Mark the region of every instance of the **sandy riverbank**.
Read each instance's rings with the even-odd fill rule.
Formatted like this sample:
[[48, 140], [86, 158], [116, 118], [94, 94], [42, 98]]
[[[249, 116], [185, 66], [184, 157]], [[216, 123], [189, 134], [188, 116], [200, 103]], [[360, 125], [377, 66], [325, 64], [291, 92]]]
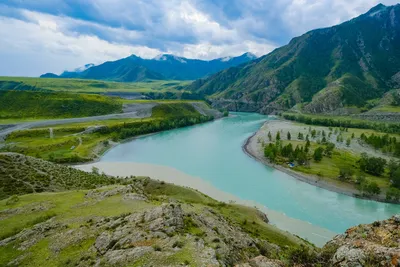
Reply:
[[[292, 122], [290, 122], [279, 120], [274, 120], [270, 121], [267, 121], [257, 132], [247, 139], [243, 146], [243, 151], [251, 157], [264, 164], [270, 167], [274, 168], [291, 176], [299, 180], [324, 189], [354, 197], [362, 198], [358, 194], [361, 192], [349, 184], [344, 184], [339, 182], [335, 183], [328, 180], [321, 179], [320, 177], [307, 174], [300, 173], [293, 170], [270, 162], [264, 157], [264, 153], [261, 145], [258, 141], [259, 139], [264, 140], [266, 136], [268, 131], [274, 132], [282, 129], [282, 127], [288, 127], [286, 126]], [[381, 202], [385, 202], [385, 195], [381, 193], [381, 195], [369, 198], [363, 198], [366, 199], [373, 200]]]
[[271, 223], [281, 230], [286, 231], [306, 239], [320, 247], [337, 234], [328, 230], [311, 224], [307, 222], [291, 218], [282, 213], [270, 209], [258, 203], [251, 201], [243, 200], [231, 194], [222, 191], [200, 178], [191, 176], [170, 167], [150, 164], [136, 163], [95, 162], [90, 164], [78, 165], [74, 166], [75, 168], [90, 172], [93, 167], [97, 167], [100, 171], [112, 176], [147, 176], [159, 180], [178, 185], [193, 188], [219, 201], [228, 202], [232, 201], [239, 204], [255, 207], [266, 213]]

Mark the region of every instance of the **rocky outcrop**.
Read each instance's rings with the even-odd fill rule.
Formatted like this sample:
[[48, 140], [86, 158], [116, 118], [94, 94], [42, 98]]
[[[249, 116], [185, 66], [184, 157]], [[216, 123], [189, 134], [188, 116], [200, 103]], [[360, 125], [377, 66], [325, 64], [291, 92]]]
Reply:
[[361, 225], [348, 229], [344, 234], [337, 236], [322, 249], [326, 251], [336, 248], [333, 255], [329, 263], [334, 266], [394, 266], [392, 267], [400, 266], [400, 214], [387, 220], [366, 225]]

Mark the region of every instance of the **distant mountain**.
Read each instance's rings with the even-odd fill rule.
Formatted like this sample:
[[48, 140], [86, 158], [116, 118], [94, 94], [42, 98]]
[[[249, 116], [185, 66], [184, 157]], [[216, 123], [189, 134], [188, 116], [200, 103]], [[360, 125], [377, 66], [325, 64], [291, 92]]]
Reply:
[[67, 71], [63, 72], [60, 76], [50, 73], [45, 74], [40, 77], [45, 78], [53, 78], [57, 77], [66, 78], [97, 79], [124, 82], [129, 82], [142, 81], [152, 79], [158, 80], [163, 79], [186, 80], [195, 80], [215, 73], [224, 69], [246, 63], [257, 58], [256, 56], [250, 53], [246, 53], [240, 56], [221, 58], [209, 61], [194, 59], [189, 59], [168, 54], [160, 55], [152, 59], [144, 59], [134, 55], [115, 61], [106, 62], [100, 65], [96, 66], [89, 64], [84, 67], [71, 72]]
[[40, 76], [42, 78], [59, 78], [59, 76], [53, 73], [46, 73]]
[[400, 88], [400, 5], [386, 7], [380, 4], [361, 16], [334, 27], [314, 30], [291, 40], [289, 44], [275, 50], [269, 54], [241, 66], [227, 69], [215, 74], [208, 78], [198, 80], [189, 86], [191, 91], [212, 96], [215, 106], [232, 110], [257, 111], [264, 113], [271, 113], [292, 108], [314, 113], [340, 113], [351, 107], [357, 112], [366, 106], [368, 100], [382, 97], [384, 93], [392, 89]]

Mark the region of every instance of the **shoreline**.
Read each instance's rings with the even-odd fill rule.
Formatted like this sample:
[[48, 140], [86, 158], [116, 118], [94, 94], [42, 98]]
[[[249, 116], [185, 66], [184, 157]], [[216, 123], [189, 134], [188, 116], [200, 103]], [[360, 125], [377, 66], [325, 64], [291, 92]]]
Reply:
[[359, 194], [359, 190], [352, 188], [338, 185], [322, 179], [316, 176], [300, 173], [290, 169], [284, 167], [280, 165], [270, 163], [263, 155], [259, 149], [259, 145], [256, 139], [257, 135], [261, 133], [261, 128], [269, 123], [267, 120], [259, 130], [246, 139], [242, 146], [242, 149], [245, 154], [261, 163], [266, 166], [270, 167], [289, 175], [294, 178], [298, 180], [320, 188], [328, 190], [337, 193], [342, 194], [356, 198], [361, 199], [385, 203], [400, 204], [396, 202], [388, 202], [382, 194], [377, 196], [371, 197], [364, 197]]
[[144, 163], [110, 162], [99, 162], [95, 163], [71, 166], [74, 168], [91, 173], [92, 167], [96, 167], [107, 175], [124, 177], [129, 176], [145, 176], [157, 180], [196, 190], [218, 201], [237, 204], [254, 208], [256, 208], [266, 214], [270, 222], [269, 224], [284, 232], [299, 236], [311, 242], [316, 246], [321, 247], [328, 241], [338, 234], [327, 229], [301, 220], [289, 217], [281, 212], [273, 210], [261, 204], [251, 200], [245, 200], [227, 192], [221, 190], [215, 187], [210, 183], [203, 180], [199, 177], [192, 176], [171, 167], [159, 165]]

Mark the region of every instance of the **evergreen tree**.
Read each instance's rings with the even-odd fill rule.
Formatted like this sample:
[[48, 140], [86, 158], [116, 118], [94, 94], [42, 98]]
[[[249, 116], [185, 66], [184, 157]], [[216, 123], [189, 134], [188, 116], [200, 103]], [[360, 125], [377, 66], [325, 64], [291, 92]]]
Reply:
[[269, 141], [272, 141], [272, 136], [270, 130], [268, 133], [268, 137]]
[[316, 162], [318, 162], [322, 160], [323, 156], [324, 149], [322, 147], [318, 147], [314, 152], [313, 157]]
[[289, 131], [287, 134], [287, 140], [291, 141], [289, 140], [291, 140], [291, 135]]
[[279, 141], [280, 141], [280, 132], [278, 131], [276, 135], [276, 140]]
[[351, 143], [351, 139], [349, 137], [346, 141], [346, 146], [349, 147]]

